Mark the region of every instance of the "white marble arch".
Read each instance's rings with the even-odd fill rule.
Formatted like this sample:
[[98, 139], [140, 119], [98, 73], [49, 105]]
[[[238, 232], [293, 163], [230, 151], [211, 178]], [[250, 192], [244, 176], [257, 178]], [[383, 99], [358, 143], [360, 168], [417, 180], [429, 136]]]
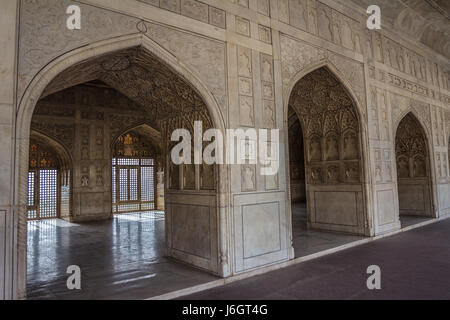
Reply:
[[[18, 214], [15, 218], [14, 260], [13, 289], [13, 298], [18, 299], [26, 298], [26, 272], [27, 232], [26, 213], [28, 158], [31, 119], [37, 102], [47, 86], [55, 77], [68, 68], [85, 61], [105, 54], [140, 46], [147, 50], [168, 66], [178, 75], [182, 78], [198, 93], [205, 103], [215, 128], [225, 132], [225, 123], [218, 104], [212, 94], [197, 76], [170, 53], [153, 41], [141, 34], [134, 34], [104, 40], [69, 51], [50, 62], [37, 73], [26, 89], [22, 97], [18, 97], [18, 107], [15, 128], [15, 146], [14, 165], [15, 175], [13, 180], [14, 204], [18, 209]], [[218, 178], [216, 183], [217, 247], [218, 254], [216, 270], [209, 270], [223, 278], [231, 274], [230, 263], [228, 209], [227, 203], [228, 185], [227, 168], [223, 165], [218, 165]]]
[[[434, 155], [434, 150], [432, 134], [429, 128], [425, 124], [425, 122], [421, 115], [420, 115], [414, 108], [410, 107], [403, 111], [393, 124], [394, 140], [395, 145], [395, 136], [396, 138], [398, 128], [401, 122], [408, 114], [412, 114], [417, 121], [420, 125], [425, 139], [425, 143], [427, 150], [428, 159], [426, 163], [426, 167], [429, 175], [428, 179], [429, 181], [430, 194], [431, 218], [438, 218], [439, 211], [437, 209], [438, 198], [437, 189], [436, 170]], [[397, 201], [398, 199], [398, 187], [397, 168], [397, 164], [396, 160], [397, 156], [395, 155], [395, 162], [393, 175], [396, 180], [396, 187]], [[400, 208], [396, 213], [397, 217], [395, 218], [399, 218], [400, 214]], [[399, 205], [396, 207], [399, 208]], [[395, 152], [395, 146], [394, 149]]]
[[[368, 129], [368, 123], [366, 118], [367, 110], [366, 106], [360, 103], [350, 83], [332, 62], [325, 58], [325, 59], [309, 65], [296, 73], [283, 88], [283, 107], [284, 127], [287, 128], [288, 119], [289, 101], [293, 90], [298, 81], [310, 73], [320, 68], [324, 67], [330, 71], [343, 86], [354, 104], [357, 111], [360, 133], [361, 161], [363, 177], [362, 176], [363, 196], [364, 224], [366, 225], [364, 233], [365, 236], [374, 236], [375, 232], [373, 227], [375, 223], [375, 213], [372, 205], [373, 199], [370, 187], [373, 179], [370, 173], [370, 159]], [[292, 243], [292, 221], [291, 198], [290, 182], [289, 155], [289, 144], [286, 142], [285, 154], [286, 168], [287, 202], [286, 206]], [[284, 132], [284, 138], [287, 142], [289, 138], [287, 129]], [[295, 257], [292, 251], [290, 258]]]

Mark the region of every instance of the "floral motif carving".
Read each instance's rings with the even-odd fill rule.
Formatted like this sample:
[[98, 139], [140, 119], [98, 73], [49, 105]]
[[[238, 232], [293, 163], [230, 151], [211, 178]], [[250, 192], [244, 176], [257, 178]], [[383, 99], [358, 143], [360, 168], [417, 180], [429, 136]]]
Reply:
[[321, 68], [312, 72], [300, 80], [294, 88], [290, 100], [290, 108], [295, 111], [301, 123], [305, 137], [306, 163], [308, 175], [307, 179], [309, 183], [315, 184], [344, 182], [353, 183], [359, 182], [360, 172], [359, 122], [356, 107], [343, 86], [326, 68]]
[[396, 139], [396, 144], [397, 170], [399, 178], [405, 178], [426, 177], [427, 173], [426, 162], [428, 157], [425, 136], [421, 126], [417, 119], [409, 112], [401, 121], [397, 130]]

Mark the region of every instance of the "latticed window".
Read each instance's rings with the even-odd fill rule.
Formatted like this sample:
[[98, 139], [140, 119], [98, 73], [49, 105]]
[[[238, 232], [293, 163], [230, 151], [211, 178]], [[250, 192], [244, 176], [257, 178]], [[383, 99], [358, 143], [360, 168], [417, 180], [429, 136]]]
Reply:
[[29, 163], [27, 213], [28, 219], [45, 219], [58, 217], [59, 212], [58, 211], [60, 201], [59, 182], [59, 175], [58, 160], [55, 153], [51, 150], [39, 144], [32, 140], [30, 144]]
[[155, 210], [155, 170], [154, 151], [150, 144], [137, 134], [128, 133], [118, 138], [114, 147], [112, 163], [112, 185], [113, 213], [120, 213], [151, 210]]

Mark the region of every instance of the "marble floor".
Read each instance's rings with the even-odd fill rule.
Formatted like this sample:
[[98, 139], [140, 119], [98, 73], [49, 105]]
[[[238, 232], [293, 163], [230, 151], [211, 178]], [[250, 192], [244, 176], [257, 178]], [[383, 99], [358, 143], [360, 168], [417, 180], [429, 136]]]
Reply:
[[429, 217], [407, 216], [403, 215], [400, 215], [400, 219], [401, 227], [404, 228], [417, 224], [431, 220], [433, 219]]
[[336, 247], [359, 240], [364, 239], [364, 237], [338, 233], [309, 230], [307, 228], [307, 222], [306, 203], [292, 203], [292, 214], [293, 238], [295, 257], [301, 257], [322, 251]]
[[[108, 221], [78, 224], [70, 223], [59, 219], [28, 222], [27, 292], [30, 299], [143, 299], [215, 280], [214, 276], [164, 257], [164, 212], [147, 212], [145, 213], [121, 214]], [[65, 273], [69, 265], [78, 265], [81, 269], [81, 290], [68, 290], [66, 284], [69, 275]]]
[[[397, 300], [408, 299], [429, 299], [446, 300], [450, 299], [450, 278], [447, 273], [450, 268], [450, 219], [442, 221], [365, 244], [298, 264], [208, 290], [182, 297], [181, 299], [192, 300], [218, 299], [223, 300], [231, 299], [254, 300], [309, 299], [354, 300], [389, 299]], [[375, 264], [381, 268], [381, 290], [367, 290], [367, 267]]]
[[[147, 212], [116, 215], [113, 220], [80, 224], [72, 223], [57, 219], [28, 222], [28, 248], [27, 291], [29, 299], [144, 299], [216, 280], [219, 278], [202, 271], [174, 261], [164, 256], [165, 245], [164, 226], [164, 212]], [[363, 237], [322, 231], [306, 230], [306, 204], [297, 203], [292, 205], [293, 221], [293, 234], [295, 257], [302, 257], [362, 239]], [[81, 290], [67, 290], [66, 281], [69, 276], [66, 272], [68, 265], [78, 265], [81, 269]], [[428, 219], [406, 216], [401, 216], [402, 228], [425, 221]]]

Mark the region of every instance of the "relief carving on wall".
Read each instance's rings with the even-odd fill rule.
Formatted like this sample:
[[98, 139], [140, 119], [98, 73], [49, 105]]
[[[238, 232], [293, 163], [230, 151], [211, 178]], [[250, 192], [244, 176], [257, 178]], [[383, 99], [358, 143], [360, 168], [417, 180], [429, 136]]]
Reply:
[[408, 178], [427, 177], [427, 172], [426, 162], [428, 157], [427, 153], [426, 138], [421, 125], [415, 117], [409, 112], [401, 121], [397, 130], [396, 139], [396, 145], [395, 145], [397, 161], [397, 172], [399, 178]]
[[425, 125], [424, 129], [431, 133], [432, 127], [430, 111], [430, 104], [426, 103], [407, 97], [392, 93], [391, 96], [392, 116], [394, 124], [397, 124], [406, 113], [410, 110], [414, 110], [421, 123]]
[[282, 78], [285, 91], [289, 84], [297, 74], [309, 66], [326, 60], [336, 68], [347, 82], [350, 83], [352, 89], [356, 96], [356, 98], [361, 106], [362, 113], [366, 114], [366, 96], [365, 83], [364, 68], [362, 64], [336, 54], [330, 54], [326, 51], [312, 46], [284, 35], [280, 36], [282, 68]]
[[[167, 152], [166, 157], [166, 162], [169, 168], [168, 173], [169, 189], [176, 190], [184, 189], [197, 190], [216, 190], [215, 174], [216, 166], [203, 163], [197, 171], [194, 164], [175, 165], [170, 158], [170, 154], [173, 147], [179, 143], [176, 141], [171, 141], [171, 134], [176, 129], [183, 128], [189, 130], [192, 140], [194, 136], [194, 121], [202, 121], [202, 130], [204, 132], [213, 127], [212, 121], [205, 106], [204, 108], [178, 115], [179, 116], [163, 120], [159, 123], [165, 142]], [[182, 180], [183, 186], [180, 185], [180, 174], [182, 174]], [[203, 150], [209, 143], [204, 142], [203, 145]], [[191, 160], [193, 161], [194, 157], [192, 148]], [[197, 180], [200, 183], [197, 185]]]
[[36, 130], [43, 133], [56, 140], [62, 143], [68, 150], [73, 151], [73, 145], [75, 134], [75, 125], [72, 123], [57, 123], [50, 119], [44, 119], [32, 118], [31, 129]]
[[303, 42], [296, 40], [285, 35], [281, 35], [280, 39], [282, 66], [282, 76], [284, 86], [288, 85], [295, 75], [309, 65], [312, 65], [326, 59], [327, 55], [326, 51], [309, 45]]
[[175, 29], [159, 25], [145, 22], [148, 30], [145, 35], [156, 42], [187, 65], [203, 82], [208, 87], [216, 98], [223, 112], [227, 105], [226, 76], [225, 63], [226, 55], [225, 44], [221, 42], [197, 36], [193, 34], [179, 31]]
[[64, 53], [87, 44], [121, 35], [135, 33], [137, 32], [136, 25], [140, 20], [131, 17], [89, 5], [77, 3], [83, 13], [82, 29], [74, 33], [66, 27], [66, 8], [75, 2], [67, 0], [47, 0], [43, 1], [21, 0], [19, 38], [18, 91], [19, 98], [23, 93], [26, 87], [36, 73], [51, 60]]
[[41, 144], [33, 139], [30, 139], [29, 156], [29, 170], [38, 169], [55, 169], [59, 167], [59, 162], [57, 154], [50, 148]]
[[307, 182], [313, 184], [320, 184], [346, 182], [351, 183], [359, 182], [360, 172], [359, 122], [356, 108], [340, 82], [325, 68], [321, 68], [312, 72], [300, 80], [296, 85], [290, 99], [290, 106], [296, 113], [300, 120], [304, 132], [306, 147]]

